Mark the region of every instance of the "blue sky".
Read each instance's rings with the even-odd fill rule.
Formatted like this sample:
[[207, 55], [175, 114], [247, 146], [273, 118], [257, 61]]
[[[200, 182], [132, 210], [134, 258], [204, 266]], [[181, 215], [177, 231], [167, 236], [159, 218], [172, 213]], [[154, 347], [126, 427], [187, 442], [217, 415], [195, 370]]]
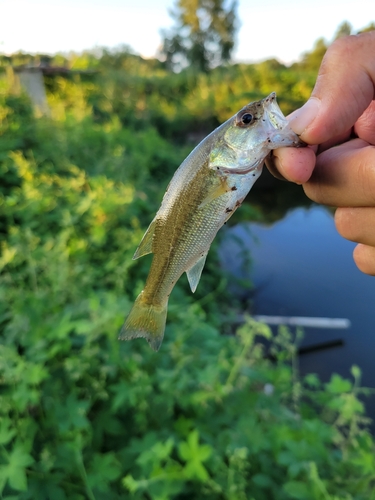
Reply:
[[[79, 51], [97, 46], [113, 47], [123, 44], [129, 45], [138, 53], [147, 57], [153, 57], [160, 43], [160, 29], [170, 27], [172, 22], [167, 10], [175, 4], [174, 0], [0, 0], [0, 52], [10, 53], [16, 51], [54, 53], [60, 51]], [[255, 61], [273, 57], [287, 63], [296, 60], [302, 52], [311, 49], [316, 39], [322, 37], [331, 40], [338, 25], [345, 20], [349, 21], [355, 29], [360, 29], [375, 20], [374, 0], [239, 0], [238, 14], [241, 25], [237, 38], [237, 46], [234, 54], [235, 60], [248, 61]]]

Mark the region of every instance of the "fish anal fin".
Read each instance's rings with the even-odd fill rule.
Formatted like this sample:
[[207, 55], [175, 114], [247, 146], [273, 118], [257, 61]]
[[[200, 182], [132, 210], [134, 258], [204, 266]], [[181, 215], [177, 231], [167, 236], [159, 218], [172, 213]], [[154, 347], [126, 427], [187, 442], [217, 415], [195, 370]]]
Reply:
[[152, 253], [152, 246], [154, 233], [156, 224], [156, 220], [154, 219], [151, 223], [144, 235], [137, 249], [134, 254], [133, 259], [134, 260], [135, 260], [141, 257], [150, 253]]
[[205, 252], [190, 269], [186, 271], [187, 276], [190, 286], [192, 292], [194, 293], [196, 289], [200, 279], [203, 268], [204, 267], [207, 255], [207, 252]]

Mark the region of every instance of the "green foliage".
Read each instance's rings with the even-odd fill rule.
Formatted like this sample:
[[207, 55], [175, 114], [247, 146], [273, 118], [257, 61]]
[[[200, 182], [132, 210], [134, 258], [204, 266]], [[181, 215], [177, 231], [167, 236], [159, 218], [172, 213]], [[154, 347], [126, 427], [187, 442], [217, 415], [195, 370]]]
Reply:
[[[59, 63], [71, 69], [73, 73], [46, 77], [48, 101], [53, 119], [65, 124], [69, 119], [74, 122], [86, 119], [93, 120], [98, 127], [112, 127], [114, 123], [125, 128], [138, 131], [155, 128], [160, 135], [180, 147], [188, 142], [193, 145], [248, 102], [259, 98], [273, 91], [277, 91], [284, 112], [289, 113], [302, 104], [309, 97], [317, 70], [304, 67], [303, 72], [298, 64], [289, 68], [275, 60], [250, 65], [240, 64], [217, 67], [205, 74], [190, 67], [178, 74], [166, 70], [164, 65], [156, 60], [145, 60], [131, 53], [128, 49], [121, 48], [116, 51], [100, 50], [78, 56], [74, 54], [62, 61], [56, 56], [49, 61], [51, 65]], [[3, 64], [4, 68], [11, 62], [18, 64], [17, 56]], [[38, 58], [30, 56], [29, 64], [38, 63]], [[91, 68], [95, 71], [86, 74], [84, 70]], [[19, 97], [15, 105], [22, 105]], [[13, 150], [23, 146], [14, 145]], [[8, 94], [7, 99], [16, 99]], [[25, 135], [24, 140], [33, 140]], [[82, 68], [82, 72], [73, 72]]]
[[[195, 72], [168, 73], [159, 62], [147, 62], [127, 51], [100, 51], [51, 60], [77, 68], [96, 67], [95, 75], [76, 74], [46, 80], [51, 118], [35, 117], [28, 97], [15, 93], [8, 79], [0, 80], [0, 498], [6, 500], [112, 500], [123, 498], [155, 500], [202, 498], [214, 500], [291, 500], [372, 500], [375, 482], [374, 441], [368, 430], [362, 399], [368, 392], [360, 387], [360, 368], [353, 367], [350, 381], [335, 374], [325, 385], [312, 373], [302, 380], [298, 376], [295, 339], [284, 329], [273, 339], [268, 328], [249, 320], [235, 332], [229, 318], [236, 313], [234, 300], [226, 294], [226, 278], [220, 274], [212, 251], [196, 295], [192, 296], [183, 277], [171, 295], [165, 342], [157, 354], [142, 340], [120, 344], [116, 336], [135, 296], [141, 289], [149, 267], [149, 258], [132, 261], [132, 255], [159, 204], [173, 171], [198, 139], [246, 103], [276, 89], [286, 113], [307, 99], [313, 82], [313, 72], [287, 68], [274, 59], [257, 65], [235, 65], [203, 74]], [[245, 216], [260, 217], [262, 212], [249, 206]], [[13, 61], [27, 63], [27, 55], [18, 54]], [[0, 63], [7, 67], [13, 59], [3, 57]]]
[[328, 44], [324, 38], [319, 38], [315, 43], [312, 51], [305, 53], [302, 58], [301, 64], [302, 68], [308, 68], [313, 70], [317, 73], [323, 58], [328, 48]]
[[203, 311], [196, 305], [175, 306], [167, 332], [167, 340], [159, 354], [153, 353], [143, 341], [119, 344], [115, 336], [128, 303], [114, 293], [98, 291], [77, 303], [66, 303], [63, 308], [56, 307], [57, 298], [39, 300], [30, 296], [13, 298], [13, 306], [5, 328], [0, 360], [2, 396], [1, 415], [0, 487], [4, 498], [97, 498], [198, 498], [235, 499], [240, 498], [317, 499], [359, 499], [372, 498], [374, 479], [374, 442], [363, 426], [363, 408], [358, 398], [362, 391], [357, 385], [335, 376], [323, 387], [313, 375], [300, 383], [288, 362], [296, 353], [288, 333], [283, 330], [269, 348], [275, 362], [265, 360], [262, 338], [270, 341], [270, 330], [250, 321], [240, 329], [235, 337], [224, 337], [207, 323]]

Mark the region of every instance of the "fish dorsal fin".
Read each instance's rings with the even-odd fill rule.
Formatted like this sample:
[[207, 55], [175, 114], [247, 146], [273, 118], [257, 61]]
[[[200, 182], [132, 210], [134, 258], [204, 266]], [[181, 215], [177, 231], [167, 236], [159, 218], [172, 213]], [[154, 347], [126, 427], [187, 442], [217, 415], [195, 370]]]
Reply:
[[207, 255], [207, 251], [206, 253], [204, 253], [190, 269], [186, 271], [187, 276], [190, 286], [192, 292], [194, 293], [196, 289], [200, 279], [203, 268], [204, 267]]
[[154, 233], [156, 224], [156, 220], [154, 219], [151, 223], [144, 235], [133, 257], [133, 261], [141, 257], [150, 253], [152, 253], [152, 246]]

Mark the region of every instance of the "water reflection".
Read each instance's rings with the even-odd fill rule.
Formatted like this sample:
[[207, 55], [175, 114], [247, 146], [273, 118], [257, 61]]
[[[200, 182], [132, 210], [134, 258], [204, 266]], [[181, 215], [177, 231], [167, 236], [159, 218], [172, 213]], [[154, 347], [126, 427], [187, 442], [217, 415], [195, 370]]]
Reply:
[[[351, 365], [356, 364], [362, 368], [364, 386], [375, 387], [375, 278], [362, 274], [355, 265], [351, 255], [355, 245], [340, 237], [336, 231], [332, 214], [322, 207], [314, 206], [308, 209], [298, 208], [290, 212], [281, 220], [271, 225], [244, 223], [226, 229], [219, 252], [222, 266], [240, 281], [233, 280], [232, 292], [244, 300], [251, 298], [251, 313], [256, 315], [317, 317], [346, 319], [350, 321], [350, 328], [326, 328], [306, 327], [300, 359], [302, 373], [318, 373], [323, 380], [328, 380], [333, 372], [349, 377]], [[370, 417], [375, 419], [375, 398], [371, 398], [367, 405]], [[252, 289], [239, 282], [249, 278], [253, 285]]]

